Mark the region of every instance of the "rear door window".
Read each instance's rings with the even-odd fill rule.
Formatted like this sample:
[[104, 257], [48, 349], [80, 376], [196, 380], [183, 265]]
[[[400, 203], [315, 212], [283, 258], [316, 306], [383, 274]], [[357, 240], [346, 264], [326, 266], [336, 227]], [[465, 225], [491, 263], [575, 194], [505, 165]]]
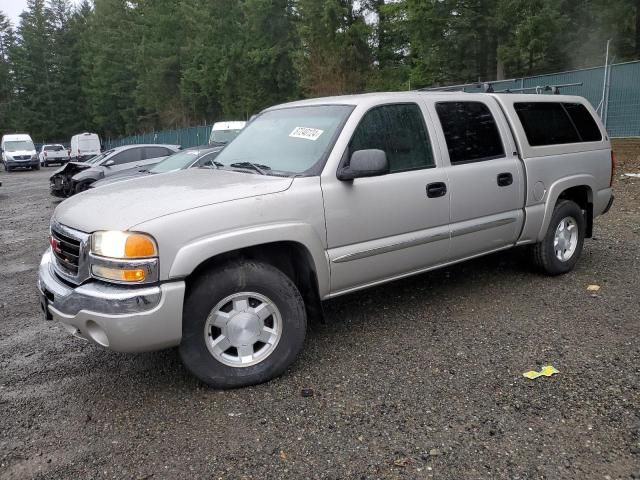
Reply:
[[495, 120], [488, 107], [482, 102], [438, 102], [435, 107], [444, 132], [450, 159], [452, 165], [502, 158], [505, 156], [502, 140]]
[[349, 145], [349, 159], [356, 150], [377, 149], [385, 151], [389, 164], [390, 172], [397, 172], [434, 167], [435, 164], [430, 143], [421, 111], [417, 104], [395, 104], [376, 107], [366, 113], [356, 129]]
[[565, 108], [577, 130], [583, 142], [600, 141], [602, 140], [602, 135], [598, 126], [591, 114], [584, 105], [577, 103], [564, 103], [563, 105]]
[[145, 147], [144, 150], [145, 150], [143, 159], [150, 159], [167, 156], [172, 153], [167, 148], [163, 147]]

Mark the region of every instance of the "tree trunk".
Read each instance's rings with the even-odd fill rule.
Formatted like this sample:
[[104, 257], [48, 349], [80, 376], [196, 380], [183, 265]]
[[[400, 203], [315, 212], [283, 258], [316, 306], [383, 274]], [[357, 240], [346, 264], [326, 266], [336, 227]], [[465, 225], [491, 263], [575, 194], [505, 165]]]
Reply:
[[505, 78], [504, 66], [504, 62], [498, 57], [497, 56], [496, 69], [496, 80], [504, 80]]

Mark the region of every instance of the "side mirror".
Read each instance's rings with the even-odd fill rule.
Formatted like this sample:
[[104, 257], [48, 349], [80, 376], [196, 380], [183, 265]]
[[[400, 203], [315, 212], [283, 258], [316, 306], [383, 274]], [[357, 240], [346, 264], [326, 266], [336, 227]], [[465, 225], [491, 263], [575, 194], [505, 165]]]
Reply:
[[337, 177], [339, 180], [348, 181], [358, 178], [380, 176], [389, 173], [389, 166], [386, 154], [383, 150], [375, 149], [367, 149], [353, 152], [349, 165], [339, 170]]
[[115, 164], [114, 160], [110, 159], [111, 160], [108, 160], [101, 166], [108, 167], [115, 165]]

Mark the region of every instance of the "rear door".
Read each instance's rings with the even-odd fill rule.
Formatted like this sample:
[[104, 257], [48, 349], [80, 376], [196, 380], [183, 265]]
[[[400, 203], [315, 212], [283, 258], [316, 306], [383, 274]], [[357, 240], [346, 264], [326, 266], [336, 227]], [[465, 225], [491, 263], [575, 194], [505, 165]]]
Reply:
[[469, 101], [435, 101], [431, 106], [441, 128], [441, 139], [449, 164], [447, 169], [451, 194], [451, 260], [457, 260], [514, 245], [521, 230], [524, 217], [524, 180], [523, 166], [518, 156], [510, 131], [498, 106], [492, 98]]
[[346, 163], [355, 150], [380, 149], [385, 151], [390, 167], [390, 173], [381, 176], [344, 181], [337, 180], [335, 170], [322, 177], [322, 185], [327, 233], [328, 253], [331, 264], [331, 279], [332, 295], [422, 270], [443, 262], [447, 258], [449, 243], [449, 198], [446, 174], [440, 163], [439, 149], [434, 144], [429, 133], [431, 127], [423, 105], [409, 102], [379, 105], [367, 110], [352, 134], [350, 142], [343, 156], [342, 163]]

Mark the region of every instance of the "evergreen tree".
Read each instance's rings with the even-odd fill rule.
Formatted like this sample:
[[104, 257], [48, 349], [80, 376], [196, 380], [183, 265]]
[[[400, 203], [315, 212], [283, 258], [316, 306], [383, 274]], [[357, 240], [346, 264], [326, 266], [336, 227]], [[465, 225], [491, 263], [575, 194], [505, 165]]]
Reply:
[[27, 0], [27, 10], [21, 14], [21, 20], [17, 31], [18, 35], [16, 48], [12, 50], [11, 61], [16, 81], [15, 96], [15, 107], [16, 129], [28, 131], [36, 141], [49, 137], [51, 131], [57, 130], [55, 125], [54, 86], [50, 75], [52, 59], [50, 55], [52, 43], [49, 12], [46, 8], [44, 0]]
[[27, 131], [37, 140], [63, 140], [80, 131], [93, 130], [107, 137], [154, 129], [199, 124], [224, 119], [246, 118], [267, 106], [300, 97], [353, 93], [369, 90], [396, 90], [507, 78], [602, 64], [607, 40], [611, 38], [611, 58], [616, 62], [640, 59], [640, 0], [92, 0], [85, 0], [75, 8], [70, 0], [29, 0], [15, 31], [4, 14], [0, 14], [0, 131]]
[[0, 135], [12, 131], [15, 127], [15, 116], [11, 114], [15, 113], [15, 102], [14, 81], [10, 54], [15, 45], [15, 38], [13, 29], [9, 20], [1, 11], [0, 14]]
[[139, 109], [138, 127], [159, 128], [163, 126], [185, 125], [189, 124], [180, 94], [180, 81], [182, 73], [182, 56], [189, 30], [185, 28], [184, 10], [180, 8], [180, 2], [176, 0], [138, 0], [136, 15], [139, 20], [140, 38], [137, 43], [135, 68], [136, 86], [136, 104]]
[[81, 53], [83, 66], [88, 75], [85, 91], [93, 123], [103, 136], [111, 136], [132, 133], [138, 131], [138, 119], [135, 96], [137, 86], [134, 48], [140, 41], [140, 30], [136, 21], [137, 5], [125, 0], [95, 0], [94, 14], [89, 18], [86, 42], [87, 49]]
[[371, 65], [369, 39], [370, 30], [364, 19], [364, 10], [356, 8], [351, 0], [327, 0], [319, 2], [315, 0], [298, 0], [297, 9], [299, 14], [300, 34], [302, 40], [301, 79], [303, 92], [311, 96], [331, 95], [363, 91]]

